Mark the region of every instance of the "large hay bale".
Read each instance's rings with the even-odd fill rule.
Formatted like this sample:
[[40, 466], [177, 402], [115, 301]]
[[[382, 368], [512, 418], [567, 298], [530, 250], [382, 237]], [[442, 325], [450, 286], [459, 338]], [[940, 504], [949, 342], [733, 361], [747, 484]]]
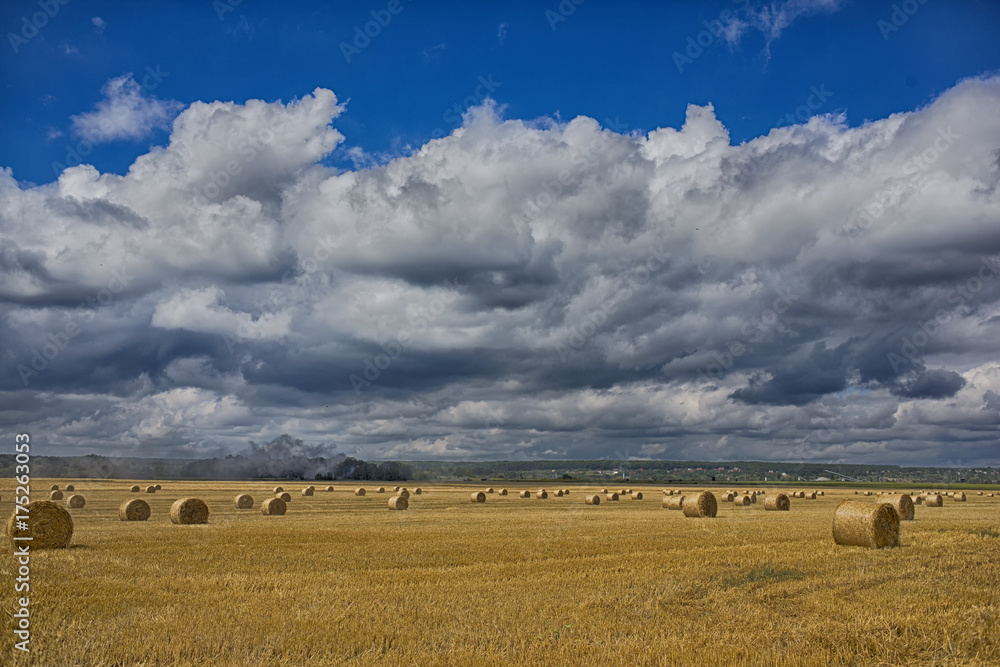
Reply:
[[[71, 484], [70, 484], [65, 487], [65, 492], [70, 492], [75, 491], [75, 486]], [[981, 491], [979, 495], [983, 495]]]
[[138, 493], [141, 489], [138, 485], [134, 485], [130, 487], [130, 492], [134, 493]]
[[745, 506], [749, 506], [751, 503], [750, 497], [747, 495], [739, 495], [734, 498], [734, 506], [740, 507]]
[[366, 491], [364, 487], [360, 487], [355, 490], [355, 495], [361, 497], [366, 495]]
[[50, 486], [50, 491], [55, 491], [60, 490], [60, 488], [58, 484], [54, 484]]
[[415, 488], [414, 493], [416, 495], [420, 495], [422, 494], [422, 490], [420, 487], [416, 487], [418, 488]]
[[661, 506], [669, 510], [681, 510], [684, 502], [685, 496], [679, 494], [663, 499]]
[[234, 507], [237, 509], [252, 509], [254, 502], [252, 497], [248, 494], [238, 494], [234, 499]]
[[[29, 545], [30, 550], [39, 549], [64, 548], [68, 546], [72, 537], [74, 526], [71, 514], [62, 506], [55, 502], [42, 500], [28, 503], [27, 514], [12, 512], [7, 523], [7, 532], [14, 546]], [[17, 528], [18, 521], [26, 523], [27, 529]], [[13, 539], [19, 537], [32, 537], [30, 541]]]
[[57, 500], [62, 500], [64, 496], [63, 492], [59, 490], [54, 490], [50, 492], [50, 500], [56, 501]]
[[169, 512], [172, 523], [184, 525], [203, 524], [208, 522], [209, 510], [207, 504], [199, 498], [180, 498], [172, 504]]
[[764, 500], [764, 507], [766, 511], [790, 511], [790, 501], [788, 496], [783, 493], [777, 493], [777, 494], [769, 496]]
[[75, 509], [79, 509], [84, 507], [86, 503], [85, 497], [79, 494], [75, 494], [70, 496], [67, 500], [67, 505], [71, 508]]
[[509, 491], [505, 488], [503, 488], [498, 491], [498, 495], [503, 496], [507, 496]]
[[547, 491], [544, 489], [539, 489], [541, 490], [537, 491], [535, 495], [536, 499], [547, 499], [548, 495]]
[[519, 492], [519, 497], [524, 499], [531, 498], [531, 492], [527, 490], [523, 490]]
[[301, 495], [304, 496], [314, 496], [314, 489], [311, 487], [306, 487], [301, 490]]
[[119, 508], [119, 517], [121, 521], [145, 521], [149, 518], [151, 511], [149, 504], [144, 500], [140, 498], [134, 498], [123, 502]]
[[279, 497], [273, 497], [265, 500], [261, 505], [261, 514], [267, 516], [283, 516], [287, 510], [287, 503]]
[[408, 509], [408, 499], [404, 497], [396, 495], [389, 498], [388, 503], [388, 508], [391, 510], [396, 510], [403, 511]]
[[485, 503], [486, 498], [486, 494], [481, 491], [476, 492], [471, 492], [471, 502], [476, 503]]
[[145, 492], [149, 494], [152, 494], [156, 492], [156, 490], [155, 486], [151, 485], [150, 485], [146, 487]]
[[643, 496], [642, 492], [636, 491], [631, 494], [631, 498], [634, 500], [642, 500]]
[[585, 496], [585, 504], [590, 505], [599, 505], [601, 500], [599, 495], [594, 494]]
[[275, 497], [277, 497], [287, 504], [291, 501], [291, 495], [287, 492], [282, 492]]
[[333, 492], [334, 491], [334, 487], [332, 485], [328, 485], [325, 489], [325, 491], [329, 492]]
[[619, 499], [619, 494], [614, 492], [613, 492], [606, 494], [605, 497], [607, 501], [618, 501]]
[[891, 504], [882, 502], [870, 503], [844, 499], [837, 507], [834, 515], [832, 530], [835, 543], [841, 545], [873, 548], [894, 547], [900, 545], [900, 517]]
[[385, 488], [383, 487], [378, 487], [377, 492], [377, 493], [382, 494], [386, 492]]
[[273, 488], [273, 492], [275, 495], [280, 494], [284, 491], [283, 487], [279, 486], [277, 486]]
[[681, 509], [685, 517], [715, 517], [717, 514], [717, 501], [714, 495], [708, 491], [703, 491], [695, 496], [691, 496], [686, 498]]
[[900, 520], [914, 520], [914, 504], [909, 495], [902, 494], [887, 501], [896, 511]]
[[929, 494], [924, 497], [924, 505], [927, 507], [943, 507], [943, 497], [939, 494]]

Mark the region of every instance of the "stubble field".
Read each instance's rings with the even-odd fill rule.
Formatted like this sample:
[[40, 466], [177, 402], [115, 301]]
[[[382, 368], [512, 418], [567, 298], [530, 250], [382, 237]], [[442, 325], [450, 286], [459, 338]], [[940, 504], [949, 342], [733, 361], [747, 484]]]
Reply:
[[[31, 655], [14, 655], [12, 627], [16, 565], [8, 539], [0, 552], [0, 588], [6, 628], [0, 638], [0, 653], [16, 665], [137, 665], [290, 666], [340, 664], [399, 665], [1000, 665], [1000, 499], [971, 495], [965, 504], [946, 499], [943, 508], [916, 507], [916, 521], [903, 523], [901, 548], [874, 550], [834, 545], [830, 525], [836, 504], [854, 490], [829, 490], [817, 500], [793, 499], [790, 512], [765, 512], [761, 501], [747, 508], [720, 502], [717, 518], [694, 519], [660, 507], [661, 487], [640, 487], [646, 498], [585, 506], [583, 497], [598, 487], [572, 485], [569, 496], [521, 499], [516, 492], [537, 486], [510, 485], [508, 497], [488, 493], [485, 504], [470, 503], [470, 493], [487, 485], [424, 486], [405, 513], [386, 509], [392, 489], [357, 497], [352, 486], [317, 484], [313, 498], [299, 495], [306, 482], [281, 484], [293, 495], [285, 517], [262, 517], [259, 504], [272, 495], [273, 483], [165, 482], [157, 494], [130, 494], [128, 481], [33, 480], [33, 499], [48, 498], [49, 483], [73, 483], [88, 503], [71, 511], [76, 527], [70, 549], [32, 552], [31, 561]], [[207, 525], [171, 525], [169, 504], [186, 495], [204, 499], [212, 512]], [[153, 514], [147, 522], [120, 522], [118, 504], [134, 496], [149, 501]], [[236, 493], [251, 493], [255, 503], [250, 511], [233, 508]], [[2, 516], [12, 512], [12, 488], [0, 488]]]

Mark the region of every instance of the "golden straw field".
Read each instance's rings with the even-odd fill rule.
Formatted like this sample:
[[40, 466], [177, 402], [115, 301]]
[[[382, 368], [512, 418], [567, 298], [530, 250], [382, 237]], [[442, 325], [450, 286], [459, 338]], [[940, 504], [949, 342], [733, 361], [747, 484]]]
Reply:
[[[792, 498], [790, 512], [765, 511], [763, 499], [746, 507], [719, 501], [717, 518], [689, 518], [660, 506], [662, 486], [630, 486], [644, 496], [586, 505], [584, 496], [600, 492], [599, 486], [547, 487], [548, 499], [536, 498], [539, 485], [498, 484], [482, 504], [469, 499], [488, 485], [421, 485], [411, 484], [408, 511], [388, 510], [393, 484], [380, 494], [373, 483], [363, 497], [354, 494], [361, 483], [317, 485], [314, 497], [300, 495], [309, 482], [280, 483], [292, 497], [285, 516], [262, 516], [259, 505], [273, 494], [274, 482], [162, 482], [157, 493], [128, 493], [133, 481], [33, 480], [33, 499], [48, 498], [49, 483], [73, 483], [86, 505], [71, 511], [76, 528], [69, 548], [31, 553], [32, 654], [13, 665], [149, 666], [482, 665], [1000, 665], [1000, 499], [967, 492], [967, 503], [946, 498], [941, 508], [915, 507], [915, 520], [902, 522], [902, 547], [878, 550], [834, 545], [830, 530], [835, 507], [844, 497], [876, 503], [880, 497], [855, 496], [853, 489], [829, 488], [815, 499]], [[0, 584], [7, 629], [0, 636], [0, 654], [13, 656], [11, 626], [15, 569], [9, 540], [5, 539], [0, 556]], [[210, 510], [208, 525], [172, 525], [168, 516], [172, 501], [191, 496], [205, 500]], [[139, 496], [150, 504], [153, 513], [147, 522], [121, 522], [117, 516], [121, 501]], [[3, 519], [12, 512], [12, 485], [0, 487]], [[242, 492], [253, 496], [253, 509], [236, 510], [233, 499]], [[721, 497], [727, 487], [703, 487]], [[555, 488], [570, 488], [568, 496], [556, 497]]]

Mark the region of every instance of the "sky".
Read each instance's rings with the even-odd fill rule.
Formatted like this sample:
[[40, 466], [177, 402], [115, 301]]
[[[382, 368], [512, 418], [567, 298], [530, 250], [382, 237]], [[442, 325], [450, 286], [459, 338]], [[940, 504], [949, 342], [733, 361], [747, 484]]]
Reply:
[[953, 466], [1000, 464], [1000, 2], [792, 0], [707, 2], [336, 3], [242, 0], [148, 3], [13, 0], [0, 8], [0, 438], [29, 431], [38, 454], [198, 457], [232, 454], [284, 434], [363, 459], [584, 459], [763, 460]]

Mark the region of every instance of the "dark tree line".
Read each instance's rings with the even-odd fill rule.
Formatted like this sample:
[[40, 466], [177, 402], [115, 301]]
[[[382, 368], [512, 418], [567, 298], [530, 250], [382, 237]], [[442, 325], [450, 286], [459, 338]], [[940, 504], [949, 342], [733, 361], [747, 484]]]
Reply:
[[351, 480], [406, 481], [412, 477], [412, 473], [409, 468], [396, 462], [370, 463], [352, 457], [348, 457], [343, 460], [330, 472], [316, 474], [316, 480], [332, 480], [336, 479]]

